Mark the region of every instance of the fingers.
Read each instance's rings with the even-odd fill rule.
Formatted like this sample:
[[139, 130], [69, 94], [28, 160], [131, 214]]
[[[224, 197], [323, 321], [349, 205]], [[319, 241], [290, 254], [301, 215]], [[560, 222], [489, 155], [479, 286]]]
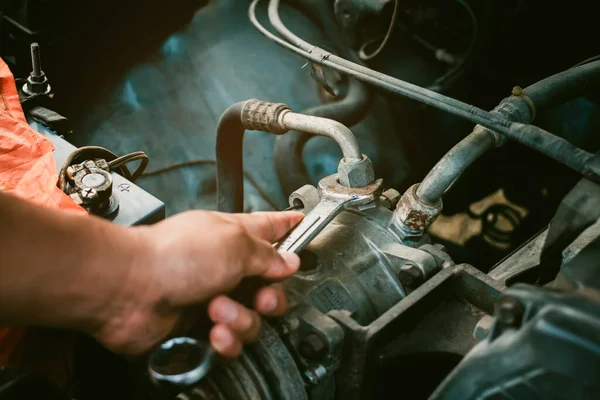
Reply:
[[[210, 340], [213, 347], [221, 354], [227, 357], [237, 357], [241, 352], [243, 343], [254, 341], [259, 337], [262, 323], [258, 313], [251, 311], [240, 304], [225, 296], [219, 296], [210, 302], [208, 309], [209, 316], [215, 324], [210, 333]], [[255, 306], [258, 312], [267, 316], [279, 316], [284, 314], [287, 306], [283, 285], [277, 284], [261, 289], [255, 297]]]
[[251, 235], [261, 239], [273, 243], [281, 238], [304, 218], [304, 213], [289, 211], [287, 212], [257, 212], [250, 214], [231, 214], [231, 216], [244, 226], [244, 227]]
[[223, 356], [233, 358], [239, 356], [242, 350], [243, 343], [252, 341], [257, 339], [260, 333], [261, 325], [261, 320], [257, 313], [249, 310], [238, 303], [225, 296], [220, 296], [211, 301], [208, 310], [210, 318], [215, 324], [210, 333], [209, 338], [213, 347]]
[[224, 324], [217, 324], [210, 330], [209, 339], [211, 344], [216, 351], [226, 357], [231, 358], [237, 357], [241, 354], [242, 348], [242, 342], [239, 340], [228, 326]]
[[257, 294], [255, 298], [255, 307], [258, 312], [264, 315], [273, 317], [278, 316], [282, 316], [285, 312], [287, 308], [287, 301], [284, 290], [283, 285], [279, 284], [275, 284], [261, 289]]
[[280, 280], [292, 275], [297, 271], [300, 265], [300, 258], [295, 253], [280, 253], [265, 241], [260, 240], [256, 240], [245, 265], [245, 274], [249, 276], [261, 276], [267, 279]]

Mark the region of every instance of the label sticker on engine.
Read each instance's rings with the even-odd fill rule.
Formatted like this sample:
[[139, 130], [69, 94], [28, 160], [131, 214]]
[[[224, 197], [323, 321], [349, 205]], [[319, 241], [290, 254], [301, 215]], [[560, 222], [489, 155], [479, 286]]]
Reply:
[[358, 311], [358, 308], [352, 299], [348, 291], [336, 280], [328, 279], [310, 292], [311, 303], [320, 311], [324, 313], [333, 310], [346, 310], [352, 313]]

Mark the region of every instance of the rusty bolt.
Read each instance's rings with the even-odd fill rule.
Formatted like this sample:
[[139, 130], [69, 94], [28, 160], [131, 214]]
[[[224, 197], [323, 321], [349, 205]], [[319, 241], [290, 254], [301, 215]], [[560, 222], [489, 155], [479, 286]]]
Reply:
[[327, 354], [328, 348], [326, 341], [317, 334], [312, 332], [307, 335], [300, 341], [298, 349], [301, 355], [306, 359], [315, 361], [321, 358]]
[[497, 320], [504, 324], [511, 326], [518, 326], [521, 322], [523, 315], [524, 310], [522, 304], [517, 300], [511, 297], [503, 298], [497, 306], [496, 312], [496, 316]]
[[399, 280], [405, 285], [411, 287], [416, 287], [423, 283], [424, 279], [424, 275], [422, 270], [415, 264], [411, 262], [407, 262], [401, 266], [398, 276]]

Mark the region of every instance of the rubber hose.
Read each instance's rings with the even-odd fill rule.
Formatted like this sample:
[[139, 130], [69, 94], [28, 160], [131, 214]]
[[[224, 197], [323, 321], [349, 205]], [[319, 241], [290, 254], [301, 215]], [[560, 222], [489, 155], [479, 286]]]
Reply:
[[[531, 141], [531, 147], [537, 147], [549, 149], [556, 148], [555, 152], [563, 152], [562, 147], [556, 147], [556, 142], [550, 138], [543, 136], [536, 138], [534, 134], [529, 135], [531, 130], [528, 126], [522, 124], [531, 122], [532, 113], [544, 111], [573, 99], [600, 85], [600, 61], [569, 69], [551, 76], [529, 86], [523, 90], [523, 94], [531, 100], [531, 105], [524, 97], [516, 96], [505, 99], [503, 103], [513, 103], [516, 107], [502, 107], [501, 112], [502, 116], [520, 123], [514, 125], [514, 130], [520, 133], [524, 141]], [[487, 151], [497, 146], [498, 142], [492, 132], [478, 125], [469, 135], [451, 149], [432, 169], [419, 186], [417, 194], [420, 200], [427, 204], [436, 204], [456, 179], [477, 159]], [[588, 159], [588, 155], [581, 152], [576, 148], [560, 143], [573, 158]], [[519, 113], [520, 108], [516, 102], [525, 102], [530, 109], [529, 118], [524, 117], [526, 113]]]
[[[309, 175], [303, 157], [303, 150], [305, 145], [314, 135], [302, 132], [291, 131], [286, 134], [278, 137], [275, 143], [274, 154], [275, 170], [285, 196], [289, 196], [293, 191], [310, 182]], [[372, 95], [366, 85], [355, 79], [349, 78], [348, 90], [344, 98], [338, 102], [316, 106], [303, 110], [302, 114], [316, 116], [335, 120], [347, 126], [352, 126], [361, 121], [367, 113], [372, 102]], [[329, 39], [333, 41], [336, 47], [344, 57], [349, 58], [356, 62], [362, 63], [358, 56], [345, 44], [342, 36], [338, 31], [333, 10], [330, 3], [323, 1], [306, 0], [302, 1], [295, 0], [290, 3], [315, 20]]]
[[242, 110], [246, 102], [239, 102], [229, 107], [222, 115], [218, 123], [216, 142], [217, 186], [217, 207], [218, 211], [233, 213], [240, 213], [244, 211], [244, 196], [243, 184], [244, 180], [243, 169], [243, 137], [245, 130], [242, 124], [241, 117]]

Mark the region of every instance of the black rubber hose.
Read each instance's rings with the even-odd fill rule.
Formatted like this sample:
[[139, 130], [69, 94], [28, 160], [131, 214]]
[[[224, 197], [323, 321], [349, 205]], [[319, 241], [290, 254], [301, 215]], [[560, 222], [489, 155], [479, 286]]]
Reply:
[[560, 105], [566, 101], [585, 94], [593, 89], [597, 89], [600, 82], [600, 61], [594, 61], [582, 65], [574, 67], [544, 79], [524, 89], [524, 93], [531, 99], [537, 111], [544, 110]]
[[[310, 182], [308, 172], [303, 159], [303, 150], [305, 145], [314, 135], [302, 132], [291, 131], [286, 134], [278, 137], [275, 143], [274, 154], [275, 169], [284, 193], [287, 197], [297, 189]], [[368, 111], [372, 101], [372, 96], [366, 85], [355, 79], [349, 78], [348, 91], [343, 99], [334, 103], [320, 105], [303, 110], [302, 114], [316, 116], [335, 120], [347, 126], [352, 126], [362, 120]], [[357, 62], [362, 63], [356, 54], [345, 44], [342, 36], [338, 31], [332, 6], [329, 2], [312, 0], [306, 1], [296, 1], [290, 2], [296, 7], [316, 20], [326, 35], [335, 45], [343, 56]]]
[[243, 137], [245, 130], [241, 120], [241, 116], [242, 110], [246, 102], [239, 102], [229, 107], [222, 115], [218, 123], [217, 131], [216, 144], [217, 180], [217, 207], [218, 211], [233, 213], [240, 213], [244, 211], [243, 178], [244, 178], [243, 167]]
[[[541, 112], [583, 95], [587, 91], [600, 86], [600, 61], [584, 65], [566, 70], [530, 85], [523, 90], [523, 94], [528, 97], [513, 96], [503, 100], [500, 106], [501, 115], [516, 122], [525, 123], [531, 122], [534, 112]], [[423, 180], [417, 191], [418, 198], [427, 204], [436, 204], [451, 185], [472, 163], [486, 152], [500, 144], [493, 133], [480, 127], [476, 127], [473, 132], [455, 146], [437, 163]], [[529, 114], [517, 112], [521, 109], [517, 103], [525, 102], [530, 110]], [[516, 107], [502, 107], [507, 103], [513, 103]]]

